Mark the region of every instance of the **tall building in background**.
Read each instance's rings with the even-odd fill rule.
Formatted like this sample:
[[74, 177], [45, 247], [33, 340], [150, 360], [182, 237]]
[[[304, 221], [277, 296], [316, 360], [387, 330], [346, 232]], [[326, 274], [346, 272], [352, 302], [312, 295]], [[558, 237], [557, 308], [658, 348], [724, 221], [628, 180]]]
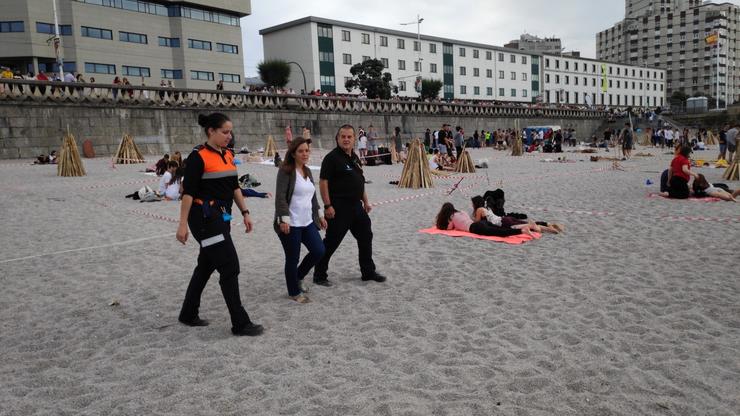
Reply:
[[[627, 64], [665, 69], [667, 78], [667, 97], [678, 90], [690, 96], [701, 95], [720, 98], [730, 104], [738, 101], [740, 75], [736, 66], [738, 59], [737, 42], [738, 22], [740, 7], [729, 3], [718, 4], [699, 0], [625, 0], [625, 19], [596, 35], [597, 59]], [[718, 33], [719, 50], [707, 40], [714, 41], [713, 33]], [[719, 92], [717, 85], [719, 78]]]
[[504, 47], [523, 51], [539, 53], [549, 53], [560, 54], [563, 49], [561, 39], [557, 38], [542, 38], [525, 33], [521, 35], [518, 40], [513, 40], [503, 46]]
[[[65, 71], [82, 73], [85, 79], [95, 78], [97, 83], [112, 83], [115, 77], [128, 78], [132, 85], [159, 85], [162, 80], [171, 81], [175, 87], [213, 89], [219, 80], [223, 80], [226, 89], [240, 89], [244, 74], [243, 55], [240, 18], [251, 14], [251, 0], [57, 0], [61, 40], [60, 51], [63, 57]], [[0, 22], [0, 65], [10, 67], [23, 73], [57, 72], [53, 38], [55, 33], [52, 0], [3, 0]]]

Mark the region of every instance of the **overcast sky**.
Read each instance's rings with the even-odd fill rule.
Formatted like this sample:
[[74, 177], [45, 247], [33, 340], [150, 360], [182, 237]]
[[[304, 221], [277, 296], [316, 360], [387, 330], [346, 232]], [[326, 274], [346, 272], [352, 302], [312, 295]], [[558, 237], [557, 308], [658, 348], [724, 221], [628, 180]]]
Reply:
[[[251, 0], [252, 14], [242, 19], [242, 26], [246, 76], [256, 76], [256, 65], [263, 59], [262, 40], [258, 30], [310, 15], [391, 29], [416, 31], [415, 25], [405, 27], [398, 24], [415, 20], [417, 13], [425, 19], [420, 28], [422, 34], [501, 46], [525, 32], [535, 35], [561, 38], [566, 51], [577, 50], [585, 57], [595, 58], [595, 36], [597, 32], [606, 29], [624, 17], [624, 0], [478, 0], [457, 1], [419, 0], [318, 0], [310, 1], [288, 0]], [[740, 4], [740, 0], [733, 0], [732, 3]]]

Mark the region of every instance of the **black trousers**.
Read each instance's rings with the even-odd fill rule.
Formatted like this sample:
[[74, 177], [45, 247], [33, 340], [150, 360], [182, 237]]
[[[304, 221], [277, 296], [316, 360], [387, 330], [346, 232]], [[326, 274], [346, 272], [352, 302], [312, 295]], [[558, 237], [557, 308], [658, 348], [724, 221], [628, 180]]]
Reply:
[[371, 227], [371, 221], [363, 206], [361, 201], [353, 201], [331, 200], [335, 211], [335, 217], [327, 220], [328, 225], [324, 240], [325, 252], [323, 257], [314, 268], [314, 280], [322, 280], [328, 277], [327, 271], [331, 257], [341, 243], [347, 232], [351, 232], [357, 242], [359, 254], [359, 263], [362, 276], [370, 276], [374, 275], [376, 268], [372, 258], [372, 241], [373, 235]]
[[251, 322], [249, 317], [241, 302], [239, 290], [238, 276], [240, 269], [238, 257], [230, 235], [230, 224], [222, 220], [220, 211], [213, 209], [213, 215], [204, 219], [202, 207], [194, 204], [188, 216], [188, 224], [192, 234], [201, 246], [196, 266], [188, 286], [180, 314], [180, 321], [192, 321], [198, 317], [201, 295], [211, 275], [217, 270], [220, 276], [219, 282], [223, 296], [230, 314], [232, 325], [232, 331], [237, 331]]

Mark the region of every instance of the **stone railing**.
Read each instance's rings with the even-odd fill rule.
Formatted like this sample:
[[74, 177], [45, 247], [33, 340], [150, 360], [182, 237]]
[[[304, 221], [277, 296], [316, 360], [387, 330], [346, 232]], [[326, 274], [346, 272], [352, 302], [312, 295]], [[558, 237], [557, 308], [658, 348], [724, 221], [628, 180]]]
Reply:
[[393, 100], [374, 100], [345, 97], [326, 97], [229, 91], [178, 89], [165, 87], [127, 86], [105, 84], [71, 83], [4, 79], [0, 79], [0, 102], [57, 103], [84, 105], [199, 108], [246, 110], [283, 110], [317, 112], [351, 112], [368, 114], [444, 115], [505, 118], [594, 119], [606, 117], [606, 111], [522, 105], [489, 105]]

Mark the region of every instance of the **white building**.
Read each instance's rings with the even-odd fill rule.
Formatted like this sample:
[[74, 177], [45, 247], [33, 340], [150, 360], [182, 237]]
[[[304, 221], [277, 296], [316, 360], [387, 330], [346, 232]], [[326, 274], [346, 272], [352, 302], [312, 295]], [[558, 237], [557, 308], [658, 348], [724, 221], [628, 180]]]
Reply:
[[[614, 106], [634, 105], [657, 106], [664, 104], [665, 71], [601, 62], [586, 58], [543, 54], [500, 47], [393, 30], [310, 16], [261, 30], [265, 60], [280, 59], [299, 64], [305, 74], [305, 89], [336, 93], [348, 93], [344, 86], [352, 66], [366, 59], [375, 58], [384, 62], [401, 96], [416, 97], [415, 82], [417, 77], [441, 80], [444, 85], [441, 93], [445, 99], [492, 100], [527, 103], [541, 100], [550, 103], [588, 104]], [[288, 87], [298, 90], [304, 89], [303, 79], [298, 68], [294, 67]], [[601, 92], [601, 68], [605, 63], [607, 74], [607, 92]]]
[[543, 65], [543, 102], [550, 103], [601, 105], [617, 107], [656, 107], [665, 105], [666, 75], [665, 70], [600, 61], [586, 58], [561, 56], [553, 54], [543, 54], [542, 59]]
[[[401, 96], [414, 97], [419, 95], [415, 90], [415, 82], [417, 75], [427, 79], [436, 79], [444, 82], [442, 93], [445, 98], [450, 98], [531, 102], [540, 92], [539, 73], [539, 55], [488, 45], [422, 35], [418, 41], [417, 34], [332, 20], [311, 16], [261, 30], [265, 59], [281, 59], [298, 63], [305, 72], [307, 90], [319, 89], [325, 92], [348, 93], [343, 84], [350, 75], [350, 66], [369, 58], [383, 60]], [[288, 87], [300, 90], [304, 88], [300, 71], [294, 67]]]

